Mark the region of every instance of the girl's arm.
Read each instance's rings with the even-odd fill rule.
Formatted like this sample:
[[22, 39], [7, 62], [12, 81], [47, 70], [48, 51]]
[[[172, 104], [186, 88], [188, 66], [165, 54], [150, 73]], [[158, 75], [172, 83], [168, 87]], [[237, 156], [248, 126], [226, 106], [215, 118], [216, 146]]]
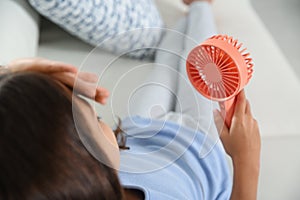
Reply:
[[235, 112], [232, 120], [232, 124], [230, 128], [225, 125], [222, 117], [219, 112], [215, 112], [215, 121], [223, 144], [226, 151], [231, 157], [233, 161], [234, 173], [234, 179], [231, 197], [231, 200], [255, 200], [257, 197], [257, 192], [258, 182], [260, 163], [260, 152], [261, 146], [260, 135], [258, 126], [257, 121], [253, 118], [249, 102], [246, 98], [243, 90], [238, 94], [235, 108]]
[[256, 165], [258, 164], [253, 164], [249, 162], [241, 162], [233, 160], [234, 170], [234, 178], [232, 192], [231, 196], [231, 200], [252, 200], [256, 199], [257, 195], [258, 178], [259, 174], [259, 166]]
[[98, 76], [95, 74], [87, 72], [79, 72], [75, 66], [57, 61], [53, 61], [41, 58], [28, 58], [26, 59], [20, 59], [12, 61], [6, 66], [0, 68], [0, 75], [4, 73], [32, 72], [40, 73], [48, 76], [70, 88], [70, 89], [76, 93], [73, 94], [79, 94], [84, 96], [101, 104], [105, 104], [109, 95], [109, 91], [104, 88], [97, 85], [98, 80]]

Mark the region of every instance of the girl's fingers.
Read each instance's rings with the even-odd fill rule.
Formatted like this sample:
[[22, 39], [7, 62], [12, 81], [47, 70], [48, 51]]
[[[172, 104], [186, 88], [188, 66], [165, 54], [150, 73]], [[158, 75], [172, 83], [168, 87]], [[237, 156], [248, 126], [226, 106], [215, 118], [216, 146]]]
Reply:
[[33, 67], [37, 67], [36, 68], [38, 71], [40, 66], [42, 68], [39, 70], [43, 70], [40, 72], [49, 73], [68, 72], [73, 73], [77, 73], [77, 68], [74, 66], [70, 64], [62, 63], [64, 62], [55, 61], [51, 61], [43, 59], [41, 59], [39, 63]]
[[96, 91], [97, 89], [97, 94], [98, 94], [103, 97], [108, 97], [110, 94], [108, 90], [102, 87], [97, 87]]
[[65, 73], [57, 73], [50, 75], [53, 77], [57, 80], [69, 87], [74, 89], [75, 92], [86, 97], [102, 104], [105, 104], [107, 97], [108, 99], [109, 93], [106, 89], [101, 87], [97, 87], [97, 85], [93, 83], [82, 80], [72, 73], [67, 72]]
[[75, 75], [71, 73], [66, 72], [64, 73], [57, 73], [50, 75], [54, 78], [63, 84], [71, 88], [78, 93], [89, 98], [91, 98], [95, 97], [96, 91], [95, 87], [92, 86], [95, 86], [91, 84], [76, 78], [76, 76]]
[[107, 101], [107, 97], [105, 98], [104, 98], [100, 96], [96, 96], [95, 99], [95, 101], [99, 103], [104, 105], [104, 103], [105, 105]]
[[7, 65], [7, 66], [11, 72], [30, 71], [42, 73], [50, 76], [62, 83], [70, 88], [72, 88], [79, 94], [103, 104], [105, 104], [108, 97], [109, 93], [106, 89], [101, 87], [97, 87], [98, 76], [92, 73], [86, 72], [79, 72], [75, 66], [57, 61], [53, 61], [45, 59], [39, 58], [29, 58], [27, 59], [22, 59], [16, 60]]
[[104, 89], [106, 88], [98, 87], [97, 89], [97, 93], [95, 99], [95, 101], [100, 103], [102, 104], [106, 104], [107, 100], [109, 96], [109, 94], [108, 90]]
[[236, 97], [236, 102], [234, 112], [234, 116], [240, 118], [242, 118], [244, 116], [246, 107], [246, 99], [244, 90], [242, 90]]
[[74, 88], [75, 81], [75, 77], [72, 73], [66, 72], [62, 73], [54, 73], [50, 75], [53, 78], [66, 86], [70, 88]]
[[79, 76], [77, 77], [84, 81], [92, 83], [97, 83], [98, 79], [98, 76], [96, 74], [87, 72], [78, 72], [77, 76]]
[[249, 100], [246, 100], [246, 106], [245, 113], [251, 116], [252, 116], [251, 108]]

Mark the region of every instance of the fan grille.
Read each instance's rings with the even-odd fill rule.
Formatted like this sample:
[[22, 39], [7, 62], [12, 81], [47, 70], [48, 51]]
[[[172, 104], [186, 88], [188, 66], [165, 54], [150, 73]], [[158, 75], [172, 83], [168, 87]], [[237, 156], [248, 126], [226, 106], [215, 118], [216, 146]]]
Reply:
[[252, 58], [250, 58], [250, 54], [251, 53], [247, 52], [247, 48], [243, 48], [242, 50], [242, 43], [238, 43], [238, 40], [226, 35], [215, 35], [208, 39], [213, 39], [222, 40], [229, 44], [230, 44], [237, 49], [242, 56], [244, 58], [247, 69], [248, 76], [247, 79], [247, 83], [248, 83], [252, 76], [253, 72], [253, 67], [254, 65], [252, 61]]
[[189, 67], [188, 67], [190, 79], [191, 79], [194, 86], [197, 90], [205, 96], [214, 99], [223, 99], [229, 97], [234, 94], [239, 87], [240, 78], [238, 69], [237, 69], [236, 65], [229, 55], [218, 47], [210, 46], [205, 46], [203, 45], [198, 48], [195, 48], [190, 54], [188, 60]]

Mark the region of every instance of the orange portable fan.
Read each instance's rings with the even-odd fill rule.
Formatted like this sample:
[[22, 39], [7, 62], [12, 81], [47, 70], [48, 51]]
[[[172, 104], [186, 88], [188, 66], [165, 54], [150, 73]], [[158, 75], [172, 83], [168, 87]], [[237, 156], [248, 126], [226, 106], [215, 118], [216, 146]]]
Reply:
[[246, 48], [241, 49], [242, 44], [238, 44], [238, 41], [226, 35], [217, 35], [208, 39], [191, 51], [188, 56], [186, 66], [188, 76], [192, 84], [198, 92], [199, 92], [204, 96], [215, 101], [220, 102], [221, 112], [228, 127], [230, 127], [235, 105], [235, 96], [241, 91], [251, 78], [253, 71], [253, 66], [252, 59], [248, 57], [250, 54], [246, 52]]

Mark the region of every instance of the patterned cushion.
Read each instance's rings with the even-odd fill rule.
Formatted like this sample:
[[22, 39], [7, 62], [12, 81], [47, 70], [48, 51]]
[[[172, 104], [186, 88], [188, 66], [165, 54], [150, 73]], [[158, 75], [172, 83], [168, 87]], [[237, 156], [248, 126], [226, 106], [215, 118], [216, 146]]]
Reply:
[[162, 33], [161, 28], [163, 25], [160, 15], [153, 1], [154, 0], [29, 0], [30, 4], [41, 14], [60, 26], [72, 34], [80, 38], [91, 45], [98, 46], [114, 53], [121, 54], [129, 51], [128, 55], [141, 58], [151, 55], [153, 53], [153, 49], [149, 49], [149, 47], [155, 47], [159, 43]]

